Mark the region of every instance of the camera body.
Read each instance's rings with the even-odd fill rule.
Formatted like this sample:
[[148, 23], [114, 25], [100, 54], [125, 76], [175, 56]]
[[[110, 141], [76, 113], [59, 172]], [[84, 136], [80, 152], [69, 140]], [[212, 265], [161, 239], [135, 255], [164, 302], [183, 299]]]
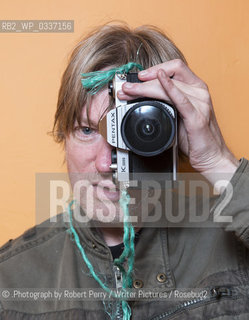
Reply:
[[177, 166], [177, 113], [175, 107], [171, 104], [162, 101], [146, 98], [129, 101], [119, 100], [117, 92], [122, 89], [123, 82], [141, 82], [138, 78], [137, 73], [129, 73], [127, 74], [116, 74], [112, 82], [111, 80], [108, 86], [109, 94], [112, 95], [115, 101], [115, 105], [100, 122], [100, 131], [110, 145], [114, 147], [112, 154], [112, 163], [110, 167], [113, 171], [113, 179], [115, 183], [124, 183], [129, 184], [129, 180], [151, 180], [160, 177], [161, 180], [169, 179], [176, 182]]

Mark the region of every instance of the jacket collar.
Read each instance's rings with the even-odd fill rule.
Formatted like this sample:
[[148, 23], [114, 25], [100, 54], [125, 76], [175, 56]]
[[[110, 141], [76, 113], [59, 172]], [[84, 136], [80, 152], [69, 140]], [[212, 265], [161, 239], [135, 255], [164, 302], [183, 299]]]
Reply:
[[[137, 243], [135, 249], [134, 280], [133, 284], [135, 288], [141, 288], [163, 290], [171, 289], [175, 287], [175, 282], [173, 273], [170, 267], [170, 264], [168, 250], [168, 228], [158, 228], [144, 227], [141, 232]], [[95, 263], [100, 264], [103, 260], [112, 262], [113, 261], [110, 249], [109, 248], [103, 238], [101, 231], [95, 225], [94, 221], [89, 221], [83, 224], [81, 224], [73, 218], [73, 224], [82, 242], [82, 244], [88, 253], [95, 261]], [[69, 228], [69, 224], [67, 224], [67, 228]]]

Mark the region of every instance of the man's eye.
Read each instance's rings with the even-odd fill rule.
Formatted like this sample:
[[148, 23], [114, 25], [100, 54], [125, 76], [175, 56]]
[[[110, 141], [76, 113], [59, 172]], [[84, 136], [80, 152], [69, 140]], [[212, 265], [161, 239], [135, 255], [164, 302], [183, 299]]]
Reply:
[[89, 127], [82, 127], [81, 129], [82, 133], [86, 135], [91, 135], [89, 134], [93, 133], [93, 130]]
[[97, 132], [99, 132], [95, 129], [92, 129], [92, 128], [85, 126], [81, 126], [83, 127], [76, 127], [74, 133], [75, 137], [83, 141], [88, 141], [93, 139], [97, 136]]

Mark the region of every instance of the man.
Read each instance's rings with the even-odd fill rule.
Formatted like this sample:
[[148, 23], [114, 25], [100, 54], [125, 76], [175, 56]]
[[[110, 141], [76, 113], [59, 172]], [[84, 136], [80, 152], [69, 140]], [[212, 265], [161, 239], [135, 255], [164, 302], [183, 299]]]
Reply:
[[[86, 177], [85, 192], [80, 193], [80, 207], [91, 220], [84, 227], [73, 217], [73, 232], [69, 222], [62, 215], [56, 224], [45, 222], [42, 228], [35, 227], [1, 249], [0, 278], [1, 288], [43, 288], [63, 289], [64, 299], [25, 301], [18, 299], [1, 299], [1, 315], [3, 319], [188, 319], [234, 319], [235, 314], [239, 319], [248, 319], [249, 307], [247, 303], [249, 228], [247, 193], [249, 169], [247, 160], [238, 161], [225, 144], [216, 120], [207, 86], [189, 68], [182, 53], [161, 31], [152, 27], [141, 27], [135, 30], [119, 25], [107, 25], [95, 30], [81, 41], [74, 50], [62, 79], [55, 119], [54, 135], [57, 141], [64, 144], [70, 180], [73, 188], [81, 176]], [[111, 158], [112, 148], [99, 131], [99, 122], [111, 107], [106, 86], [92, 97], [81, 85], [81, 74], [93, 71], [106, 71], [132, 61], [141, 64], [145, 70], [138, 73], [142, 83], [126, 83], [118, 93], [119, 100], [133, 100], [139, 97], [146, 97], [172, 102], [179, 113], [179, 148], [189, 159], [190, 165], [213, 185], [220, 179], [226, 180], [225, 187], [234, 191], [224, 207], [225, 190], [216, 200], [210, 212], [211, 217], [217, 213], [232, 217], [232, 221], [223, 228], [136, 228], [135, 262], [133, 270], [133, 288], [140, 291], [141, 295], [148, 290], [164, 294], [163, 298], [158, 295], [147, 300], [135, 298], [129, 302], [131, 317], [126, 315], [124, 305], [127, 299], [106, 300], [99, 290], [104, 285], [106, 293], [111, 288], [122, 288], [122, 275], [113, 260], [122, 254], [123, 228], [114, 228], [110, 222], [123, 221], [123, 212], [120, 208], [120, 191], [112, 181]], [[138, 200], [128, 208], [138, 217], [143, 213], [143, 199]], [[78, 288], [89, 289], [86, 294], [78, 295], [73, 290]], [[89, 190], [93, 193], [93, 199], [88, 198]], [[94, 287], [96, 295], [89, 293]], [[99, 221], [97, 229], [94, 222]], [[196, 291], [201, 288], [202, 294]]]

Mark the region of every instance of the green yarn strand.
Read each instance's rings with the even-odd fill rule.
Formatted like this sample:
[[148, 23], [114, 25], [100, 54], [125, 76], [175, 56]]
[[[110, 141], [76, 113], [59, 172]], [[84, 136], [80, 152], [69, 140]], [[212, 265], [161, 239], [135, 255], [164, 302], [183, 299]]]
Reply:
[[128, 301], [122, 300], [122, 304], [123, 316], [123, 320], [130, 320], [131, 316], [131, 310], [129, 304], [126, 302]]
[[[135, 232], [133, 227], [129, 220], [129, 210], [128, 206], [130, 201], [130, 197], [125, 189], [124, 191], [123, 189], [120, 202], [124, 215], [124, 232], [123, 237], [124, 249], [120, 257], [114, 260], [114, 264], [119, 267], [123, 277], [123, 289], [130, 288], [132, 287], [132, 275], [134, 263], [135, 250], [134, 245]], [[115, 77], [115, 74], [126, 74], [133, 69], [136, 68], [140, 71], [144, 69], [141, 65], [134, 62], [130, 62], [119, 67], [104, 71], [97, 71], [81, 74], [82, 78], [81, 81], [83, 87], [87, 90], [89, 94], [93, 95], [97, 93]], [[91, 263], [87, 257], [83, 248], [80, 243], [79, 237], [73, 226], [72, 219], [72, 214], [71, 207], [74, 202], [73, 200], [69, 205], [70, 227], [69, 231], [73, 236], [76, 244], [92, 276], [106, 292], [108, 292], [111, 296], [116, 297], [112, 292], [101, 280], [95, 272]], [[131, 316], [131, 310], [127, 301], [122, 299], [123, 320], [130, 320]], [[128, 264], [127, 271], [125, 269], [124, 264], [126, 260]], [[140, 46], [138, 50], [139, 53]]]
[[[123, 289], [130, 288], [132, 287], [132, 273], [133, 269], [135, 252], [134, 245], [135, 232], [133, 227], [129, 221], [129, 211], [128, 204], [129, 206], [130, 197], [125, 189], [123, 190], [121, 195], [120, 204], [123, 210], [124, 214], [124, 236], [123, 234], [124, 249], [120, 257], [114, 260], [114, 264], [116, 264], [120, 269], [122, 273], [123, 277]], [[98, 276], [94, 270], [93, 266], [89, 260], [82, 246], [78, 235], [73, 225], [72, 218], [72, 212], [71, 207], [75, 202], [74, 200], [69, 203], [68, 209], [70, 229], [68, 230], [71, 235], [73, 235], [73, 239], [75, 242], [80, 252], [82, 257], [94, 279], [98, 282], [101, 287], [113, 297], [117, 298], [113, 291], [105, 285]], [[130, 320], [131, 316], [131, 308], [126, 300], [121, 300], [122, 309], [123, 313], [123, 320]], [[128, 262], [128, 269], [126, 273], [123, 263], [124, 264], [125, 260], [129, 261]]]
[[74, 238], [76, 244], [81, 254], [81, 255], [89, 270], [94, 279], [98, 282], [103, 289], [109, 293], [111, 293], [111, 291], [101, 280], [95, 272], [91, 263], [87, 257], [85, 251], [82, 246], [81, 246], [79, 237], [73, 225], [72, 220], [72, 215], [71, 206], [74, 204], [75, 200], [71, 201], [68, 208], [69, 214], [70, 227], [70, 231]]
[[95, 94], [102, 88], [106, 85], [113, 79], [116, 73], [120, 74], [124, 73], [128, 73], [130, 71], [135, 68], [139, 69], [140, 71], [144, 69], [141, 65], [134, 62], [130, 62], [126, 64], [119, 67], [104, 71], [96, 71], [87, 73], [83, 73], [81, 74], [82, 78], [81, 82], [82, 82], [83, 87], [88, 90], [91, 95]]
[[[121, 196], [120, 203], [123, 210], [124, 216], [124, 235], [123, 237], [124, 249], [120, 257], [119, 258], [114, 260], [114, 264], [116, 264], [120, 269], [122, 273], [123, 277], [123, 288], [131, 288], [132, 286], [132, 273], [133, 269], [135, 252], [134, 245], [135, 232], [133, 227], [129, 220], [129, 210], [128, 205], [130, 200], [130, 196], [128, 194], [125, 190], [123, 190]], [[127, 273], [125, 270], [123, 266], [124, 263], [127, 258], [128, 262], [128, 268]]]

